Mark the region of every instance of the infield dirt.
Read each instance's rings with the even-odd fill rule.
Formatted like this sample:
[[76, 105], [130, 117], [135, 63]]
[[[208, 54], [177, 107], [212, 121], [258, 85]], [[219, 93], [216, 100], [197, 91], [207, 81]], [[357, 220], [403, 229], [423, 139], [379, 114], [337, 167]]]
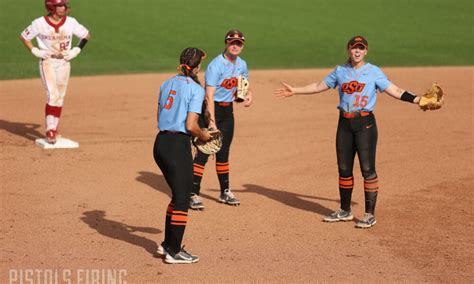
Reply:
[[[271, 70], [250, 72], [255, 98], [252, 108], [235, 105], [236, 129], [230, 160], [232, 188], [242, 204], [239, 208], [218, 204], [218, 182], [212, 157], [207, 165], [203, 182], [202, 196], [207, 209], [203, 211], [191, 211], [184, 242], [187, 249], [201, 258], [199, 263], [191, 265], [168, 265], [152, 255], [163, 238], [165, 210], [169, 201], [169, 190], [151, 154], [156, 131], [156, 108], [159, 85], [173, 74], [155, 74], [120, 76], [72, 77], [60, 125], [61, 135], [80, 142], [80, 148], [72, 150], [43, 150], [36, 146], [33, 139], [44, 136], [44, 93], [40, 80], [0, 81], [1, 229], [1, 283], [8, 282], [10, 270], [33, 269], [126, 269], [128, 283], [155, 282], [327, 282], [473, 282], [474, 222], [472, 207], [474, 199], [473, 148], [473, 67], [439, 67], [435, 68], [384, 68], [385, 73], [398, 86], [420, 94], [435, 80], [443, 86], [447, 94], [445, 106], [439, 111], [421, 112], [416, 107], [379, 93], [375, 112], [379, 131], [377, 166], [380, 184], [376, 226], [367, 230], [356, 229], [353, 222], [329, 224], [322, 222], [322, 218], [338, 208], [338, 178], [335, 149], [338, 95], [335, 89], [318, 95], [278, 99], [272, 93], [282, 80], [295, 85], [307, 84], [323, 78], [331, 70]], [[356, 162], [353, 207], [354, 215], [360, 218], [364, 212], [363, 180]]]

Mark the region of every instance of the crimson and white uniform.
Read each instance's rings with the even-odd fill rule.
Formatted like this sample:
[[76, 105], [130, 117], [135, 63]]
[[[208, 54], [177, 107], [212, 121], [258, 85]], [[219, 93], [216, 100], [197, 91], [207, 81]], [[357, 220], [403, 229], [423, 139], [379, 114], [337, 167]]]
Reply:
[[61, 112], [70, 74], [70, 63], [61, 57], [71, 49], [73, 35], [80, 39], [86, 38], [90, 32], [73, 17], [64, 16], [60, 22], [56, 24], [50, 21], [47, 15], [34, 20], [21, 34], [24, 39], [30, 41], [36, 38], [39, 49], [46, 51], [51, 55], [48, 59], [40, 59], [39, 64], [40, 73], [47, 96], [46, 113], [46, 130], [56, 130]]

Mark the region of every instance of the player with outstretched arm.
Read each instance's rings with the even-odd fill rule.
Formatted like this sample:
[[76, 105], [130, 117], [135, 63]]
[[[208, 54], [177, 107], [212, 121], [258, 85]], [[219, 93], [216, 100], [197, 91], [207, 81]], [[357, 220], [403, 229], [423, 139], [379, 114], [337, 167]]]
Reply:
[[289, 97], [297, 94], [301, 95], [319, 93], [337, 87], [339, 91], [339, 119], [336, 137], [336, 144], [339, 179], [340, 209], [326, 217], [322, 220], [328, 222], [347, 221], [354, 220], [350, 205], [354, 185], [353, 168], [356, 153], [359, 158], [362, 175], [364, 179], [365, 211], [364, 217], [355, 226], [359, 228], [370, 228], [376, 224], [375, 209], [379, 186], [379, 181], [375, 166], [377, 139], [378, 135], [375, 117], [373, 112], [377, 97], [377, 91], [384, 92], [395, 98], [409, 103], [418, 104], [420, 98], [412, 93], [400, 88], [388, 80], [380, 68], [364, 60], [368, 50], [368, 42], [363, 36], [355, 36], [349, 40], [346, 47], [349, 58], [347, 62], [336, 67], [324, 80], [302, 87], [293, 87], [283, 82], [283, 88], [275, 90], [276, 97]]

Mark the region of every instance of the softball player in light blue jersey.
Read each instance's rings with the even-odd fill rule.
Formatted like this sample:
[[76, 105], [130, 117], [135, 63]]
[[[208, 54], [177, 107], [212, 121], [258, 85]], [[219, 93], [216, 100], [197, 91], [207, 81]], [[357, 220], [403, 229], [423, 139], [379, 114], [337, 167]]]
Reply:
[[380, 68], [374, 65], [367, 63], [358, 69], [354, 69], [350, 63], [347, 63], [336, 67], [334, 71], [329, 74], [324, 80], [325, 84], [330, 88], [334, 88], [338, 87], [340, 100], [338, 107], [341, 111], [348, 112], [354, 112], [365, 111], [370, 112], [374, 109], [377, 97], [377, 91], [382, 92], [386, 90], [391, 83], [380, 69]]
[[158, 128], [162, 131], [170, 131], [188, 134], [185, 123], [189, 112], [200, 114], [201, 113], [205, 92], [202, 86], [192, 80], [191, 78], [181, 74], [179, 74], [164, 82], [160, 88], [158, 119]]
[[231, 62], [226, 58], [224, 54], [220, 54], [211, 61], [207, 68], [205, 76], [206, 86], [217, 88], [214, 94], [214, 102], [226, 102], [230, 103], [234, 101], [237, 89], [237, 78], [242, 74], [248, 80], [248, 70], [246, 62], [239, 57], [235, 58], [235, 62]]
[[167, 209], [165, 225], [165, 233], [164, 240], [157, 250], [157, 254], [165, 256], [165, 263], [196, 263], [200, 258], [185, 251], [181, 246], [188, 217], [188, 208], [193, 180], [193, 160], [190, 142], [190, 135], [198, 137], [201, 141], [208, 141], [211, 137], [210, 133], [200, 128], [198, 124], [198, 119], [201, 112], [204, 96], [204, 90], [201, 86], [197, 76], [202, 60], [206, 55], [202, 50], [195, 48], [186, 48], [181, 54], [180, 59], [179, 74], [164, 82], [160, 88], [160, 94], [158, 108], [158, 122], [159, 132], [156, 137], [153, 152], [154, 158], [172, 192], [172, 199]]
[[[205, 77], [206, 83], [206, 97], [205, 101], [206, 109], [205, 113], [201, 114], [200, 125], [202, 127], [208, 126], [210, 128], [219, 129], [223, 135], [222, 148], [216, 155], [216, 170], [220, 186], [220, 191], [219, 202], [236, 206], [240, 205], [240, 201], [235, 197], [230, 188], [229, 173], [230, 169], [229, 164], [229, 154], [234, 132], [234, 126], [233, 103], [236, 98], [236, 94], [238, 83], [238, 78], [241, 74], [248, 79], [248, 70], [246, 62], [239, 56], [243, 49], [245, 42], [245, 38], [242, 32], [238, 30], [230, 30], [225, 37], [225, 49], [223, 53], [214, 58], [208, 66]], [[191, 200], [189, 207], [196, 210], [201, 210], [205, 208], [199, 195], [202, 177], [209, 155], [203, 153], [198, 151], [194, 160], [194, 182]], [[249, 91], [243, 105], [249, 107], [252, 103], [252, 90]]]
[[395, 98], [408, 102], [418, 104], [420, 98], [409, 92], [398, 87], [389, 81], [383, 72], [376, 66], [363, 61], [368, 51], [368, 42], [363, 36], [354, 36], [347, 44], [347, 50], [349, 57], [347, 63], [336, 67], [324, 80], [302, 87], [295, 88], [283, 82], [283, 87], [275, 91], [276, 97], [287, 97], [297, 94], [312, 94], [322, 92], [332, 88], [338, 88], [340, 101], [338, 108], [340, 113], [336, 137], [336, 144], [339, 178], [339, 190], [342, 207], [322, 220], [328, 222], [347, 221], [354, 220], [350, 206], [354, 183], [353, 172], [353, 167], [355, 155], [359, 157], [360, 167], [364, 178], [365, 212], [364, 216], [355, 226], [359, 228], [369, 228], [376, 224], [375, 209], [378, 191], [378, 179], [375, 167], [377, 138], [378, 134], [376, 122], [373, 112], [377, 97], [377, 91], [386, 93]]

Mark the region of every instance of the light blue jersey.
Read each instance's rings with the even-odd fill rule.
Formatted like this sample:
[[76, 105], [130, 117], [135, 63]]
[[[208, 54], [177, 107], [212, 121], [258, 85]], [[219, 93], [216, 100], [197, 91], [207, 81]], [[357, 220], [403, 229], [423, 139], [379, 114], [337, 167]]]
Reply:
[[339, 109], [346, 112], [369, 111], [373, 111], [376, 101], [376, 97], [377, 91], [382, 92], [392, 83], [387, 78], [380, 68], [369, 63], [365, 63], [362, 67], [355, 69], [349, 63], [342, 65], [338, 65], [324, 80], [324, 81], [328, 87], [333, 88], [339, 87], [340, 104], [338, 106]]
[[206, 70], [205, 79], [207, 86], [216, 87], [216, 91], [214, 97], [214, 101], [219, 102], [230, 102], [234, 101], [238, 83], [237, 77], [242, 74], [248, 81], [248, 70], [246, 62], [238, 56], [234, 63], [233, 63], [226, 59], [223, 54], [220, 54], [211, 61]]
[[166, 130], [187, 133], [186, 124], [186, 120], [188, 112], [201, 113], [205, 93], [203, 87], [196, 83], [191, 78], [180, 75], [176, 75], [163, 83], [160, 88], [160, 92], [158, 108], [159, 108], [158, 127], [162, 132]]

